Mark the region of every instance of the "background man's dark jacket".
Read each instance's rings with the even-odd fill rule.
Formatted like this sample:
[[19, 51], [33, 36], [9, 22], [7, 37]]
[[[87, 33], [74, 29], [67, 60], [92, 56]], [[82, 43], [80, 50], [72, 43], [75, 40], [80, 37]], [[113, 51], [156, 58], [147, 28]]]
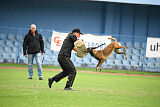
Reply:
[[[44, 53], [44, 42], [42, 37], [41, 34], [38, 33], [36, 29], [35, 37], [31, 32], [31, 31], [30, 29], [27, 35], [26, 33], [23, 43], [23, 54], [26, 55], [28, 52], [28, 54], [32, 54], [39, 53], [39, 52]], [[27, 50], [27, 53], [26, 52]]]

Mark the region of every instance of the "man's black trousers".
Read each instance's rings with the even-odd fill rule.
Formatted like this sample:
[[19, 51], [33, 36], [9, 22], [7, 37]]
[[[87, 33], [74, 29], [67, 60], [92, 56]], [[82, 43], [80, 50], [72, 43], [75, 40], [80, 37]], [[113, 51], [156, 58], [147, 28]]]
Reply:
[[68, 80], [66, 84], [66, 87], [72, 87], [76, 74], [76, 70], [73, 63], [70, 59], [69, 57], [61, 55], [58, 55], [58, 61], [60, 65], [63, 70], [63, 71], [53, 77], [53, 79], [57, 82], [58, 82], [63, 78], [67, 76], [68, 76]]

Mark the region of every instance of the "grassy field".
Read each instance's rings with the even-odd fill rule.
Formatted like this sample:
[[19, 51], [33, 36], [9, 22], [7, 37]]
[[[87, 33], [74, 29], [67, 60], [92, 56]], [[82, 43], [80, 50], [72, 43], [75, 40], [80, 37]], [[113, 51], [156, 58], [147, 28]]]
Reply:
[[[34, 71], [34, 75], [32, 80], [28, 80], [28, 74], [27, 70], [20, 69], [16, 69], [0, 68], [0, 107], [98, 107], [155, 107], [160, 107], [160, 77], [151, 77], [119, 75], [102, 74], [88, 73], [84, 73], [78, 72], [74, 83], [73, 88], [77, 91], [67, 91], [63, 90], [66, 82], [67, 78], [64, 79], [58, 83], [54, 83], [51, 89], [48, 88], [48, 80], [47, 82], [48, 77], [51, 77], [60, 72], [57, 71], [43, 71], [43, 75], [44, 79], [43, 81], [38, 80], [37, 71]], [[0, 64], [0, 66], [28, 67], [27, 65], [5, 64]], [[52, 69], [59, 69], [59, 67], [47, 66], [43, 66], [43, 68]], [[146, 75], [159, 75], [159, 73], [146, 73]], [[86, 70], [93, 71], [93, 69], [86, 69], [78, 68], [78, 70]], [[129, 71], [120, 71], [123, 73], [127, 73]], [[110, 72], [121, 72], [116, 70]], [[139, 74], [139, 72], [130, 72], [133, 73]], [[105, 70], [102, 72], [108, 72], [110, 71]]]

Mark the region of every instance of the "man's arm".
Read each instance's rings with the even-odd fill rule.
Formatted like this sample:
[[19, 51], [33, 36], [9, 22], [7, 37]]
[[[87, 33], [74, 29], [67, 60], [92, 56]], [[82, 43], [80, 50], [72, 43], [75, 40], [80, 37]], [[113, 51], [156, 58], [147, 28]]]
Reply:
[[27, 52], [26, 54], [28, 44], [27, 40], [28, 42], [27, 38], [27, 34], [24, 38], [23, 45], [23, 53], [26, 58], [27, 56]]
[[44, 50], [44, 41], [42, 36], [40, 34], [40, 43], [41, 53], [44, 54], [45, 53]]

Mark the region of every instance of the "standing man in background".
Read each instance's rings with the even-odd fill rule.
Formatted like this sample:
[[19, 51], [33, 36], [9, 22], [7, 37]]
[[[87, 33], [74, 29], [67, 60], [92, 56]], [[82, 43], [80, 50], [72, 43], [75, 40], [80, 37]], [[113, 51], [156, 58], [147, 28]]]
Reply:
[[28, 57], [28, 68], [29, 78], [27, 79], [32, 79], [33, 75], [33, 62], [34, 58], [35, 58], [37, 65], [37, 70], [39, 78], [39, 80], [43, 80], [42, 71], [41, 59], [41, 55], [44, 55], [44, 42], [41, 34], [38, 33], [36, 29], [36, 25], [34, 24], [32, 24], [30, 29], [28, 33], [28, 34], [25, 35], [23, 43], [23, 53], [26, 58]]
[[63, 70], [63, 71], [51, 78], [48, 78], [48, 84], [50, 89], [52, 85], [53, 82], [55, 82], [53, 81], [58, 82], [63, 78], [67, 76], [68, 76], [68, 82], [67, 80], [66, 85], [64, 89], [65, 90], [74, 90], [70, 87], [72, 87], [76, 74], [76, 70], [74, 65], [72, 61], [70, 60], [71, 56], [71, 51], [73, 50], [77, 52], [77, 48], [74, 46], [74, 42], [78, 40], [77, 39], [81, 36], [79, 35], [82, 34], [79, 28], [75, 28], [77, 29], [73, 29], [71, 34], [70, 32], [67, 37], [64, 40], [62, 46], [58, 55], [58, 61], [60, 65]]

